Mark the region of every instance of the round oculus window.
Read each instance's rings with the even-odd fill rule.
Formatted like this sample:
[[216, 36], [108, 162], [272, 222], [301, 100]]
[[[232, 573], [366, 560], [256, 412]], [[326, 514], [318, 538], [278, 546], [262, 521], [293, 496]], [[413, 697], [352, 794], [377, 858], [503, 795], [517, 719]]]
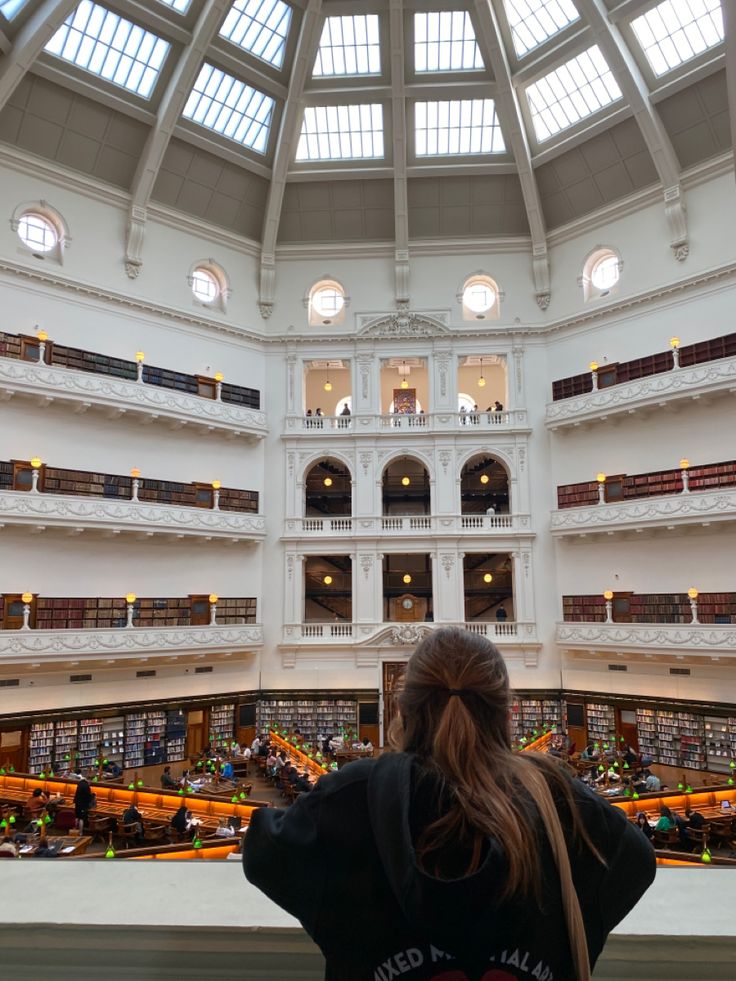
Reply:
[[482, 280], [475, 280], [468, 283], [463, 292], [463, 304], [472, 312], [478, 314], [483, 314], [491, 310], [496, 301], [496, 293], [490, 284]]
[[192, 290], [195, 297], [202, 303], [211, 303], [216, 300], [220, 292], [220, 286], [215, 276], [207, 269], [203, 267], [199, 267], [193, 271], [191, 282]]
[[335, 317], [344, 308], [345, 300], [342, 291], [334, 286], [328, 285], [317, 288], [312, 295], [312, 305], [315, 311], [321, 316], [327, 318]]
[[594, 264], [591, 270], [590, 278], [593, 285], [600, 290], [607, 290], [611, 288], [616, 284], [620, 277], [619, 262], [618, 257], [612, 253], [606, 253], [599, 258]]
[[34, 213], [27, 213], [22, 216], [18, 223], [18, 235], [28, 248], [35, 252], [47, 253], [54, 249], [58, 241], [58, 232], [53, 223], [42, 215]]

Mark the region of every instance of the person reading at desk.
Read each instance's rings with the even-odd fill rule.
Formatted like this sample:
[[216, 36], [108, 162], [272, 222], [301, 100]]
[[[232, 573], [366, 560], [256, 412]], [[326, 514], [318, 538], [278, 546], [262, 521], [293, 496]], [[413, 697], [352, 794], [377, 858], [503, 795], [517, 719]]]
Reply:
[[587, 790], [546, 753], [514, 753], [509, 732], [510, 691], [506, 665], [498, 649], [483, 636], [447, 626], [427, 634], [409, 660], [388, 742], [394, 750], [374, 759], [360, 759], [324, 777], [288, 809], [258, 808], [252, 815], [242, 849], [246, 878], [299, 920], [326, 956], [326, 978], [332, 981], [372, 981], [401, 976], [402, 981], [549, 979], [587, 981], [611, 929], [630, 911], [655, 878], [655, 856], [651, 845], [623, 813]]
[[165, 766], [160, 778], [160, 781], [162, 789], [170, 789], [177, 790], [179, 787], [179, 783], [171, 774], [171, 766]]
[[172, 817], [170, 823], [172, 830], [183, 836], [190, 830], [189, 823], [192, 817], [192, 813], [183, 803], [177, 810]]
[[127, 826], [134, 826], [136, 839], [141, 843], [143, 840], [143, 816], [132, 801], [124, 811], [121, 819], [123, 824]]

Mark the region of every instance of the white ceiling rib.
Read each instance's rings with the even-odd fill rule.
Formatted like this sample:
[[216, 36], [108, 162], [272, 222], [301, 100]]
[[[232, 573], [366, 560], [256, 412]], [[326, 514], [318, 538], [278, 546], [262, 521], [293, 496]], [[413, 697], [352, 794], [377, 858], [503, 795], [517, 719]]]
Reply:
[[50, 39], [62, 25], [77, 5], [78, 0], [47, 0], [32, 15], [16, 37], [10, 53], [4, 56], [0, 62], [0, 111], [4, 106], [24, 76]]
[[615, 74], [621, 89], [630, 106], [652, 158], [663, 188], [665, 212], [670, 234], [670, 244], [676, 259], [684, 260], [689, 252], [687, 222], [680, 179], [680, 167], [673, 147], [657, 110], [651, 101], [646, 82], [617, 26], [610, 22], [603, 0], [577, 0], [579, 10], [587, 19], [598, 44], [606, 59]]
[[389, 33], [392, 94], [392, 128], [394, 179], [394, 225], [395, 229], [394, 264], [395, 301], [400, 309], [409, 307], [410, 291], [409, 239], [409, 215], [407, 173], [407, 131], [404, 65], [404, 49], [403, 0], [390, 0], [389, 17]]
[[532, 166], [530, 149], [516, 91], [513, 85], [507, 55], [500, 42], [500, 30], [495, 11], [488, 0], [475, 0], [479, 31], [477, 40], [487, 63], [492, 69], [496, 82], [495, 102], [506, 144], [511, 150], [517, 167], [532, 240], [532, 261], [536, 300], [541, 310], [546, 309], [551, 299], [549, 262], [545, 221], [538, 187]]
[[290, 163], [298, 140], [303, 108], [303, 94], [306, 81], [315, 61], [324, 20], [322, 13], [322, 0], [309, 0], [303, 14], [299, 37], [295, 51], [288, 96], [282, 117], [276, 148], [268, 197], [264, 219], [261, 251], [259, 293], [259, 309], [265, 320], [269, 318], [273, 310], [275, 291], [275, 253], [286, 182]]
[[169, 80], [157, 111], [156, 121], [148, 136], [144, 150], [137, 167], [131, 190], [131, 197], [126, 234], [125, 268], [129, 278], [136, 278], [142, 265], [142, 249], [148, 205], [166, 150], [207, 51], [230, 5], [230, 0], [207, 0], [194, 28], [190, 42], [183, 51]]

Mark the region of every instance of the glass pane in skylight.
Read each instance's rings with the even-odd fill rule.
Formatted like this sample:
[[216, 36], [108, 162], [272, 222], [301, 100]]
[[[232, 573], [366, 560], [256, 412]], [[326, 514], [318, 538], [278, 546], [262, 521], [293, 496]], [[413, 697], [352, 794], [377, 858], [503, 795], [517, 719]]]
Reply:
[[170, 47], [169, 43], [150, 32], [89, 0], [83, 0], [76, 9], [48, 42], [44, 50], [93, 74], [146, 98], [150, 96]]
[[416, 102], [415, 107], [416, 156], [498, 153], [506, 151], [498, 120], [493, 99], [476, 99], [424, 102]]
[[375, 74], [380, 73], [379, 17], [373, 13], [368, 15], [334, 16], [326, 18], [313, 71], [313, 76], [333, 76]]
[[28, 2], [28, 0], [0, 0], [0, 12], [8, 21], [15, 17]]
[[230, 9], [219, 33], [223, 37], [259, 58], [278, 68], [283, 65], [285, 45], [291, 19], [291, 8], [281, 0], [235, 0]]
[[306, 107], [295, 160], [303, 161], [380, 158], [384, 156], [383, 109], [381, 104]]
[[472, 23], [467, 11], [449, 11], [445, 12], [414, 13], [415, 51], [415, 72], [461, 71], [466, 70], [483, 70], [484, 64], [476, 40]]
[[206, 62], [202, 68], [183, 111], [184, 117], [261, 154], [266, 153], [274, 105], [274, 99]]
[[177, 12], [182, 13], [186, 13], [191, 1], [192, 0], [159, 0], [163, 3], [172, 8]]
[[528, 87], [526, 93], [537, 138], [540, 143], [622, 97], [621, 91], [599, 48], [595, 45], [543, 77]]
[[656, 76], [660, 76], [724, 40], [724, 30], [722, 9], [719, 0], [666, 0], [630, 23]]
[[579, 18], [578, 12], [571, 0], [505, 0], [506, 13], [517, 57], [522, 57]]

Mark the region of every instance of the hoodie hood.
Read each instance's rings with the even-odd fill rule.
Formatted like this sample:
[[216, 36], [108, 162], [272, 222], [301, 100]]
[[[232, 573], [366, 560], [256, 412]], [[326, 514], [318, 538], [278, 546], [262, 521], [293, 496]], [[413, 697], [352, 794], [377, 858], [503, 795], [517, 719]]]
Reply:
[[408, 921], [420, 935], [432, 937], [435, 944], [439, 941], [447, 951], [479, 958], [503, 939], [505, 915], [497, 916], [500, 892], [506, 877], [507, 865], [504, 849], [497, 840], [489, 837], [482, 865], [474, 874], [453, 879], [443, 879], [430, 875], [419, 867], [412, 837], [410, 817], [413, 792], [411, 774], [414, 757], [405, 753], [387, 753], [376, 761], [368, 783], [368, 804], [370, 820], [381, 862], [394, 895]]

